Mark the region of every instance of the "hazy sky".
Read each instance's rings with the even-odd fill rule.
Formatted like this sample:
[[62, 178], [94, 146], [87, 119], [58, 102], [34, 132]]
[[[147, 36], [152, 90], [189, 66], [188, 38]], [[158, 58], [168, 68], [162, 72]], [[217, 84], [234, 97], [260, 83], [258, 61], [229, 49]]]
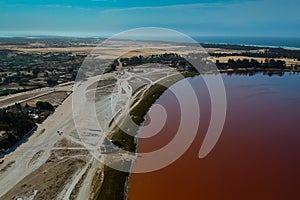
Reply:
[[133, 28], [146, 27], [161, 27], [174, 29], [190, 35], [219, 36], [271, 36], [300, 37], [300, 0], [294, 0], [211, 0], [148, 0], [144, 1], [140, 0], [0, 0], [0, 35], [68, 35], [91, 36], [109, 36], [118, 32]]

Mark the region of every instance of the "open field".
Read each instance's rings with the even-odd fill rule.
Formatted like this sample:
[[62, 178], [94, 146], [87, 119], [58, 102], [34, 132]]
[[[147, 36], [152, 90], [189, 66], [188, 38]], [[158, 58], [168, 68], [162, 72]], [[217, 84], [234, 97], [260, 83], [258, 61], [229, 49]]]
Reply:
[[55, 107], [59, 106], [71, 93], [71, 91], [54, 91], [51, 93], [46, 94], [43, 96], [41, 96], [34, 99], [28, 101], [24, 101], [22, 104], [22, 106], [26, 104], [33, 107], [35, 106], [37, 102], [41, 101], [44, 102], [48, 102]]
[[[38, 99], [42, 99], [51, 100], [51, 98], [54, 103], [55, 101], [55, 93], [53, 97], [53, 93], [59, 92], [58, 93], [58, 94], [61, 93], [60, 96], [61, 97], [61, 94], [63, 94], [63, 92], [72, 92], [72, 84], [71, 86], [69, 85], [66, 86], [64, 85], [60, 86], [59, 86], [52, 88], [44, 88], [30, 91], [22, 93], [15, 94], [6, 96], [0, 98], [0, 108], [3, 107], [5, 107], [13, 105], [16, 103], [25, 103], [29, 102], [33, 103], [34, 102]], [[59, 99], [57, 100], [61, 99], [62, 98], [57, 98]], [[65, 96], [65, 95], [62, 96], [66, 97]]]
[[55, 155], [56, 152], [54, 152], [47, 161], [43, 165], [21, 181], [11, 190], [0, 198], [5, 199], [15, 199], [18, 197], [23, 197], [38, 199], [53, 199], [57, 198], [67, 184], [67, 183], [71, 181], [72, 177], [77, 172], [85, 166], [85, 161], [77, 158], [63, 159], [65, 158], [57, 158]]

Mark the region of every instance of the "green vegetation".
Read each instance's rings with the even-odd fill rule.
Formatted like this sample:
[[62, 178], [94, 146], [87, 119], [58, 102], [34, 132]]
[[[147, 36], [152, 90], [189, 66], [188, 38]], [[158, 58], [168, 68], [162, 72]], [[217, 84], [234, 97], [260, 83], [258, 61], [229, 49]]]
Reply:
[[27, 114], [20, 112], [12, 112], [6, 109], [1, 109], [0, 112], [0, 131], [4, 134], [1, 134], [0, 139], [0, 151], [4, 151], [10, 148], [16, 144], [18, 142], [31, 130], [35, 127], [35, 123], [33, 119], [28, 116]]
[[[228, 49], [231, 50], [242, 50], [242, 52], [232, 53], [210, 53], [211, 56], [216, 57], [240, 56], [250, 57], [263, 58], [288, 58], [300, 60], [300, 51], [298, 50], [292, 50], [280, 48], [276, 48], [256, 47], [252, 47], [233, 45], [204, 45], [207, 46], [211, 46], [205, 48], [213, 48], [213, 46], [215, 46], [214, 48]], [[263, 51], [256, 52], [250, 51], [253, 50], [261, 50]]]
[[258, 69], [273, 69], [286, 70], [288, 69], [284, 61], [271, 59], [266, 59], [265, 62], [258, 62], [258, 61], [254, 59], [248, 60], [250, 59], [245, 59], [241, 60], [239, 59], [237, 60], [229, 59], [227, 63], [221, 63], [217, 60], [216, 64], [219, 70], [220, 69], [231, 69], [246, 68], [246, 69], [250, 68], [255, 70]]
[[[46, 119], [55, 109], [49, 102], [37, 102], [36, 107], [32, 107], [27, 104], [23, 107], [21, 104], [17, 103], [13, 106], [6, 108], [0, 109], [0, 154], [4, 153], [7, 150], [13, 147], [21, 141], [26, 135], [28, 133], [36, 126], [35, 122], [40, 123]], [[33, 114], [39, 117], [35, 120], [29, 116]]]
[[6, 90], [1, 90], [0, 92], [0, 96], [3, 96], [16, 93], [18, 91], [15, 89], [4, 89]]
[[[23, 90], [31, 88], [38, 88], [48, 86], [54, 86], [60, 83], [67, 82], [75, 80], [76, 75], [78, 70], [82, 63], [86, 55], [77, 54], [73, 54], [68, 52], [50, 52], [42, 53], [22, 52], [15, 50], [0, 50], [0, 61], [1, 65], [0, 74], [0, 85], [4, 86], [8, 89], [13, 89], [17, 88], [20, 89], [14, 92], [20, 92]], [[9, 93], [5, 93], [1, 92], [0, 95], [10, 94]], [[0, 42], [4, 42], [0, 38]], [[16, 82], [18, 85], [17, 87], [15, 84]]]
[[[300, 60], [300, 51], [298, 50], [287, 49], [281, 48], [264, 47], [250, 46], [244, 45], [224, 44], [202, 44], [200, 45], [204, 48], [217, 48], [221, 49], [234, 50], [240, 51], [242, 52], [232, 53], [221, 53], [217, 52], [209, 54], [214, 57], [235, 56], [257, 57], [264, 58], [290, 58]], [[253, 52], [253, 50], [254, 50], [258, 52]]]
[[52, 111], [52, 113], [55, 109], [52, 104], [51, 104], [48, 102], [38, 102], [37, 101], [36, 106], [37, 109], [43, 111], [41, 110]]
[[[131, 110], [130, 115], [132, 119], [137, 125], [141, 125], [144, 121], [144, 116], [148, 113], [149, 109], [162, 94], [166, 91], [167, 87], [171, 85], [185, 77], [190, 77], [196, 75], [195, 73], [186, 73], [182, 75], [184, 76], [178, 75], [171, 78], [169, 76], [168, 80], [162, 80], [161, 82], [154, 85], [148, 89], [139, 103]], [[124, 192], [125, 182], [129, 174], [130, 173], [125, 172], [121, 172], [106, 166], [104, 168], [104, 179], [100, 190], [96, 196], [96, 200], [119, 200], [124, 198]], [[134, 141], [134, 137], [127, 134], [123, 131], [126, 127], [127, 121], [126, 118], [122, 126], [122, 129], [118, 127], [116, 129], [112, 134], [112, 139], [114, 144], [127, 151], [135, 152], [136, 148], [136, 145]]]
[[[136, 66], [148, 63], [156, 63], [165, 64], [176, 69], [181, 73], [167, 78], [152, 86], [146, 91], [141, 99], [136, 99], [130, 112], [130, 116], [128, 116], [123, 121], [121, 127], [116, 127], [112, 133], [112, 143], [126, 151], [135, 152], [136, 150], [135, 137], [126, 133], [122, 130], [127, 130], [130, 126], [130, 122], [129, 117], [137, 125], [135, 130], [130, 130], [135, 136], [138, 132], [137, 127], [141, 125], [144, 121], [144, 118], [150, 108], [160, 96], [164, 93], [167, 88], [183, 78], [192, 77], [198, 74], [196, 69], [186, 60], [177, 54], [169, 53], [171, 54], [154, 55], [146, 57], [141, 56], [128, 58], [122, 58], [119, 60], [115, 60], [106, 70], [106, 72], [110, 72], [115, 71], [120, 62], [123, 67], [129, 67]], [[100, 190], [97, 192], [96, 199], [103, 200], [118, 200], [124, 198], [124, 191], [125, 183], [129, 174], [129, 173], [116, 170], [106, 166], [104, 168], [104, 178]]]
[[197, 72], [197, 70], [193, 67], [194, 66], [185, 59], [179, 55], [174, 53], [165, 53], [165, 54], [146, 56], [146, 57], [139, 55], [141, 56], [135, 56], [128, 58], [121, 58], [113, 61], [113, 64], [109, 65], [107, 69], [106, 68], [105, 73], [108, 73], [116, 70], [119, 65], [120, 62], [122, 66], [123, 67], [130, 67], [137, 66], [149, 63], [157, 63], [169, 65], [170, 67], [175, 68], [180, 72]]
[[[99, 193], [96, 197], [96, 199], [101, 200], [118, 200], [123, 199], [124, 195], [124, 188], [125, 182], [129, 174], [129, 173], [116, 170], [106, 166], [104, 168], [104, 179]], [[132, 119], [137, 125], [141, 125], [144, 120], [144, 116], [146, 115], [148, 111], [151, 106], [157, 99], [167, 88], [160, 85], [156, 84], [149, 89], [139, 104], [134, 108], [132, 110], [130, 114], [132, 116], [137, 116]], [[134, 137], [127, 134], [122, 130], [118, 127], [112, 135], [113, 135], [112, 139], [114, 144], [127, 151], [134, 152], [136, 148], [135, 142], [134, 141]], [[126, 121], [123, 123], [126, 124]]]
[[117, 200], [124, 199], [124, 185], [129, 174], [129, 173], [119, 171], [111, 168], [107, 166], [105, 166], [104, 171], [105, 176], [104, 177], [103, 183], [95, 198], [99, 200]]

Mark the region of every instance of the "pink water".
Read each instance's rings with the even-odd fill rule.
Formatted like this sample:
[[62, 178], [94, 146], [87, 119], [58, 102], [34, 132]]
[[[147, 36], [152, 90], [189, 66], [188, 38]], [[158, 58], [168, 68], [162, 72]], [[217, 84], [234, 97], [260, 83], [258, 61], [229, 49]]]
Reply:
[[[210, 115], [210, 101], [206, 86], [201, 78], [197, 77], [190, 80], [197, 94], [200, 105], [201, 114], [200, 127], [196, 138], [186, 153], [178, 160], [167, 167], [155, 172], [139, 174], [134, 174], [130, 177], [128, 200], [137, 200], [184, 199], [191, 200], [202, 199], [206, 200], [219, 199], [241, 200], [248, 199], [268, 199], [272, 200], [281, 199], [300, 199], [300, 75], [292, 75], [286, 74], [282, 77], [271, 77], [259, 75], [251, 76], [240, 76], [236, 75], [230, 76], [224, 75], [223, 78], [227, 93], [228, 109], [224, 128], [221, 137], [211, 153], [204, 159], [199, 159], [198, 154], [209, 123]], [[139, 139], [138, 152], [150, 152], [161, 148], [171, 141], [176, 133], [180, 119], [180, 111], [176, 99], [172, 93], [167, 90], [157, 101], [167, 109], [168, 119], [162, 131], [150, 139]], [[172, 87], [178, 87], [179, 82]]]

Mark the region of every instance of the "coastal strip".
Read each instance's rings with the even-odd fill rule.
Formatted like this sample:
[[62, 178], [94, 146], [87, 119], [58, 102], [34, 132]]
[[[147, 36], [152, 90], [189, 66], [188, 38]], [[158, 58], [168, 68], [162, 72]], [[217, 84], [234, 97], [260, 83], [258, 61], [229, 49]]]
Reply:
[[[135, 103], [132, 107], [130, 112], [130, 116], [132, 116], [132, 120], [139, 126], [144, 122], [146, 115], [151, 107], [157, 100], [170, 86], [179, 81], [187, 77], [192, 77], [198, 74], [195, 73], [183, 73], [179, 74], [165, 78], [154, 84], [147, 89], [144, 94], [140, 99], [135, 99]], [[107, 166], [104, 166], [104, 178], [101, 185], [95, 193], [96, 193], [94, 200], [119, 200], [125, 198], [125, 192], [127, 189], [129, 177], [130, 173], [126, 172], [122, 172], [111, 168]], [[112, 133], [112, 140], [114, 144], [127, 151], [134, 152], [136, 151], [136, 146], [135, 137], [127, 134], [119, 127], [116, 127]], [[126, 125], [126, 120], [122, 123]], [[136, 131], [136, 135], [138, 134]]]

